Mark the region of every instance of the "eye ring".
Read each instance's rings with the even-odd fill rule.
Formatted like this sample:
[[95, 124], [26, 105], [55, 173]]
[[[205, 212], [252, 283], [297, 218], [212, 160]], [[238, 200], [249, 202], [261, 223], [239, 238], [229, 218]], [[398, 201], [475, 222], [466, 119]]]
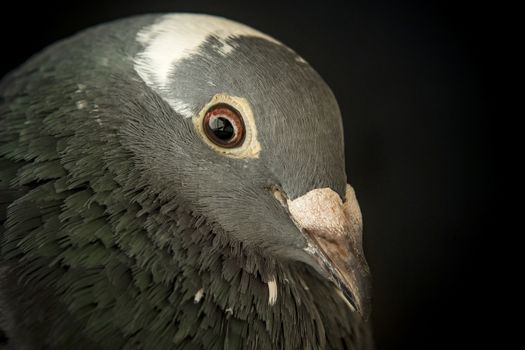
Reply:
[[[243, 97], [227, 95], [222, 93], [217, 93], [202, 108], [192, 120], [197, 133], [205, 144], [209, 146], [212, 150], [223, 156], [231, 158], [242, 159], [258, 158], [261, 150], [261, 146], [258, 140], [258, 134], [254, 116], [250, 103]], [[209, 121], [204, 122], [206, 115], [217, 114], [220, 107], [226, 107], [227, 111], [222, 111], [230, 115], [228, 121], [233, 127], [237, 126], [236, 133], [236, 141], [230, 138], [227, 143], [222, 140], [216, 143], [213, 134], [206, 130]], [[224, 146], [225, 143], [230, 146]]]
[[227, 148], [235, 148], [241, 146], [244, 142], [246, 131], [245, 125], [241, 114], [233, 107], [225, 103], [221, 103], [213, 105], [209, 108], [203, 118], [202, 127], [206, 136], [211, 142], [220, 147]]

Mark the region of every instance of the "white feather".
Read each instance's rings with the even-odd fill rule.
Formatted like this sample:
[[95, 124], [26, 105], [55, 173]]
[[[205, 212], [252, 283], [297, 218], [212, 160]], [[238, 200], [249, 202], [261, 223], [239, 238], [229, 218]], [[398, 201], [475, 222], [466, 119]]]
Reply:
[[[147, 85], [155, 91], [161, 91], [169, 86], [169, 75], [176, 67], [177, 62], [197, 52], [200, 46], [212, 35], [223, 45], [216, 48], [221, 55], [226, 56], [235, 49], [226, 39], [244, 36], [256, 37], [280, 44], [278, 41], [254, 29], [239, 23], [222, 18], [207, 15], [189, 14], [170, 14], [164, 16], [160, 21], [144, 28], [137, 33], [136, 40], [144, 46], [144, 50], [134, 58], [134, 69]], [[166, 100], [172, 108], [186, 117], [192, 117], [192, 110], [183, 101], [173, 100]]]
[[268, 301], [269, 305], [273, 305], [276, 303], [277, 299], [278, 291], [277, 287], [277, 283], [274, 276], [273, 276], [271, 280], [267, 282], [269, 293], [269, 299]]
[[203, 297], [204, 295], [204, 289], [202, 288], [200, 288], [196, 293], [194, 297], [194, 303], [199, 303]]

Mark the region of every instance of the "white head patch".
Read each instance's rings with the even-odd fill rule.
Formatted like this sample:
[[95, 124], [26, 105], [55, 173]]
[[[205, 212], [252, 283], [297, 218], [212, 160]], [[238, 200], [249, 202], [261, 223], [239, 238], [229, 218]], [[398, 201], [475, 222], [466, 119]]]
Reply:
[[[278, 41], [254, 29], [239, 23], [222, 18], [207, 15], [191, 14], [172, 14], [163, 16], [161, 20], [154, 24], [144, 28], [137, 33], [136, 40], [144, 46], [144, 50], [134, 58], [134, 69], [147, 85], [158, 92], [168, 88], [170, 74], [176, 67], [177, 62], [197, 52], [200, 46], [211, 36], [217, 39], [222, 45], [217, 48], [220, 54], [227, 56], [234, 48], [228, 39], [243, 36], [249, 36], [256, 37], [280, 44]], [[165, 98], [172, 108], [186, 117], [193, 117], [191, 110], [183, 101]]]

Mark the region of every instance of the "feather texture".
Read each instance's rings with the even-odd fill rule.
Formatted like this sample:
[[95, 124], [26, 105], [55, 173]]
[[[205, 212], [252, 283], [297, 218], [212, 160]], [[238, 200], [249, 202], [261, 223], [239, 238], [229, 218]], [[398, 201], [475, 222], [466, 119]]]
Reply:
[[[175, 193], [168, 192], [152, 174], [146, 171], [133, 146], [126, 141], [129, 134], [141, 134], [149, 130], [137, 118], [147, 116], [162, 121], [158, 116], [171, 114], [170, 107], [152, 91], [140, 84], [126, 53], [137, 49], [132, 36], [155, 17], [145, 16], [94, 28], [50, 47], [4, 79], [0, 85], [0, 247], [0, 341], [7, 339], [10, 349], [67, 349], [84, 347], [94, 349], [364, 349], [372, 347], [368, 326], [346, 308], [333, 286], [303, 264], [279, 261], [231, 237], [222, 227], [191, 207]], [[268, 283], [274, 279], [277, 297], [270, 306]], [[205, 292], [196, 303], [196, 294], [201, 288]]]

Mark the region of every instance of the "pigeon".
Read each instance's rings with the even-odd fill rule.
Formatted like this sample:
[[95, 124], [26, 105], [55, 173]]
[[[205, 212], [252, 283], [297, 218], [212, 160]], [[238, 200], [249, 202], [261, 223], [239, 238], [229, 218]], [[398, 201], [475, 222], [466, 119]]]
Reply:
[[49, 46], [2, 79], [0, 87], [0, 335], [3, 349], [373, 349], [370, 321], [370, 273], [362, 249], [362, 217], [353, 187], [346, 182], [342, 118], [334, 94], [316, 71], [294, 51], [273, 38], [241, 23], [210, 15], [173, 13], [135, 16], [96, 26]]

